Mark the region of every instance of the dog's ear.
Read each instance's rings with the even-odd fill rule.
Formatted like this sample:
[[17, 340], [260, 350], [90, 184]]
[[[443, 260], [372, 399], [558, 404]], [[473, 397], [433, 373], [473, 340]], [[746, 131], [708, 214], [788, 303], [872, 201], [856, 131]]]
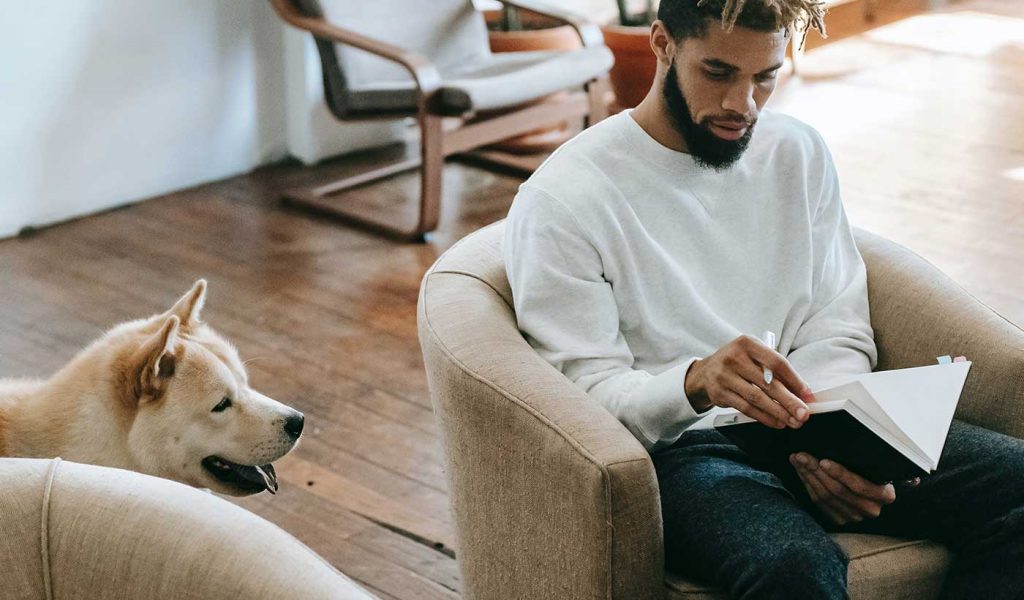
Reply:
[[172, 308], [163, 315], [164, 317], [177, 316], [180, 321], [183, 330], [187, 330], [199, 323], [200, 319], [199, 315], [204, 305], [207, 286], [206, 279], [200, 279], [195, 282], [190, 290], [176, 302]]
[[159, 399], [166, 391], [168, 385], [175, 372], [177, 362], [180, 358], [176, 352], [179, 340], [180, 319], [174, 314], [166, 319], [158, 332], [146, 340], [135, 353], [133, 361], [134, 366], [133, 373], [136, 398], [140, 401]]

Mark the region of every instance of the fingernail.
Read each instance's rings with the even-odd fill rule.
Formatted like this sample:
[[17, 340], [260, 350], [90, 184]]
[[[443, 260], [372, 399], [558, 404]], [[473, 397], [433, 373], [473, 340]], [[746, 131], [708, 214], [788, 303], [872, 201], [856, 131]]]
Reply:
[[833, 463], [827, 460], [823, 460], [819, 462], [819, 464], [823, 469], [830, 470], [833, 468]]
[[796, 454], [795, 456], [795, 460], [801, 465], [807, 466], [808, 461], [807, 457], [801, 454]]
[[796, 412], [796, 414], [797, 418], [802, 419], [807, 415], [807, 410], [803, 408], [799, 408]]
[[792, 428], [799, 428], [801, 424], [801, 422], [796, 419], [790, 418], [789, 423]]

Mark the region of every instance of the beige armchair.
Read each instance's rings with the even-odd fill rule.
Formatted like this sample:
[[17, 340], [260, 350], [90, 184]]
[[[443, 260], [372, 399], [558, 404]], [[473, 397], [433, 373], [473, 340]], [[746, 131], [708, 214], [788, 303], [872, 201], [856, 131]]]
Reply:
[[257, 516], [214, 495], [167, 480], [116, 469], [55, 460], [4, 458], [0, 460], [0, 532], [0, 597], [7, 600], [370, 600], [374, 598], [289, 534]]
[[[718, 591], [664, 571], [660, 502], [654, 469], [646, 451], [617, 420], [538, 356], [518, 333], [501, 253], [502, 223], [470, 235], [440, 258], [423, 280], [418, 312], [419, 332], [435, 413], [443, 438], [466, 600], [724, 598]], [[927, 364], [950, 351], [969, 356], [974, 363], [958, 412], [959, 418], [1019, 437], [1024, 435], [1024, 334], [911, 251], [866, 231], [855, 232], [868, 269], [871, 316], [879, 351], [879, 370]], [[949, 561], [948, 551], [934, 542], [842, 533], [835, 537], [850, 555], [849, 586], [853, 598], [934, 598]]]

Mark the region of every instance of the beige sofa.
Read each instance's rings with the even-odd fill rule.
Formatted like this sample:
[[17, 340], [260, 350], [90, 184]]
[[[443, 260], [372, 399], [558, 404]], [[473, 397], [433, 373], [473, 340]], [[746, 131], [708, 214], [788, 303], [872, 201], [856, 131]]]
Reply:
[[2, 458], [0, 462], [0, 596], [5, 600], [293, 600], [370, 600], [374, 598], [290, 535], [259, 517], [216, 496], [177, 483], [126, 471], [56, 460]]
[[[419, 332], [435, 414], [442, 433], [466, 600], [724, 598], [715, 590], [664, 571], [661, 520], [657, 481], [648, 454], [618, 421], [533, 352], [517, 330], [500, 248], [503, 227], [500, 223], [470, 235], [442, 256], [423, 279], [418, 312]], [[956, 352], [975, 361], [957, 414], [962, 419], [1019, 437], [1024, 435], [1024, 333], [983, 305], [927, 262], [901, 246], [864, 231], [856, 231], [857, 241], [868, 267], [871, 315], [880, 357], [879, 370], [931, 364], [936, 356]], [[850, 555], [849, 586], [853, 598], [935, 598], [949, 560], [948, 551], [934, 542], [842, 533], [835, 537]]]

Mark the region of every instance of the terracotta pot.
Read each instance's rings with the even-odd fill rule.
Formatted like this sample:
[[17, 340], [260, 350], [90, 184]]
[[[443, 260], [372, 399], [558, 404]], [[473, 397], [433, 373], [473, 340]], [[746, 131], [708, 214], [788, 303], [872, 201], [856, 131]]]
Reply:
[[610, 78], [617, 104], [622, 108], [632, 108], [641, 102], [648, 92], [654, 80], [657, 67], [657, 60], [650, 46], [650, 27], [643, 27], [610, 25], [602, 28], [605, 42], [615, 57], [615, 63], [610, 72]]
[[[504, 32], [489, 29], [489, 41], [492, 52], [539, 51], [569, 51], [581, 48], [581, 42], [574, 29], [568, 25], [561, 25], [557, 22], [524, 12], [520, 17], [525, 30]], [[567, 141], [572, 135], [569, 122], [551, 127], [547, 127], [493, 144], [491, 148], [517, 154], [529, 154], [550, 151]], [[485, 11], [485, 17], [488, 23], [500, 23], [501, 15], [500, 11]]]
[[[580, 39], [573, 28], [568, 25], [559, 25], [555, 22], [549, 22], [550, 27], [507, 32], [503, 31], [488, 30], [491, 52], [535, 51], [550, 50], [568, 51], [579, 49], [581, 45]], [[525, 24], [530, 24], [529, 20]]]

